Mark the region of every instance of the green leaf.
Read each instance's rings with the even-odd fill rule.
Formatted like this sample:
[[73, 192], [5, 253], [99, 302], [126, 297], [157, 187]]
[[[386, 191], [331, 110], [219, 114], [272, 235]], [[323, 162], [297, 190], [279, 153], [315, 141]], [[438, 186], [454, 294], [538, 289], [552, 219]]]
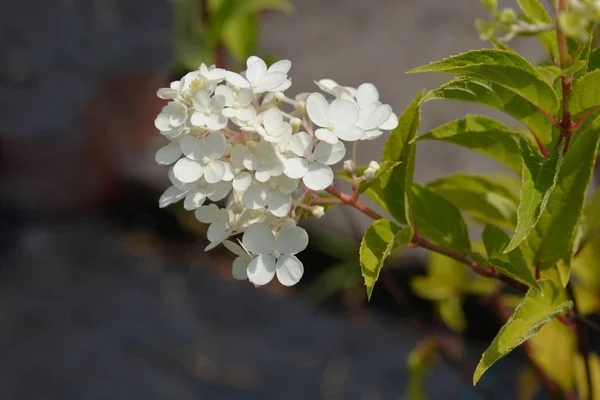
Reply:
[[593, 72], [598, 69], [600, 69], [600, 47], [596, 48], [590, 52], [589, 57], [587, 68], [587, 72], [589, 73]]
[[600, 70], [596, 70], [582, 77], [580, 80], [575, 83], [568, 104], [568, 109], [573, 115], [578, 116], [588, 110], [599, 105], [600, 105]]
[[473, 382], [474, 386], [479, 381], [484, 372], [488, 369], [497, 361], [538, 332], [543, 325], [551, 320], [557, 315], [565, 312], [573, 306], [571, 301], [562, 301], [560, 289], [550, 280], [539, 281], [543, 291], [543, 295], [539, 290], [529, 289], [525, 296], [519, 304], [509, 319], [499, 332], [483, 355], [474, 373]]
[[384, 146], [382, 158], [382, 162], [399, 162], [400, 164], [395, 166], [383, 174], [378, 182], [380, 190], [379, 194], [386, 204], [386, 208], [397, 221], [412, 226], [412, 220], [410, 206], [411, 188], [413, 181], [416, 145], [413, 140], [416, 136], [419, 128], [421, 113], [420, 103], [424, 94], [422, 90], [408, 106], [399, 117], [398, 127], [391, 132]]
[[451, 143], [468, 148], [485, 155], [498, 161], [510, 168], [516, 171], [520, 171], [521, 161], [519, 151], [518, 138], [523, 135], [518, 132], [510, 131], [502, 124], [495, 120], [484, 116], [472, 115], [467, 115], [465, 118], [453, 121], [432, 130], [417, 137], [417, 140], [437, 140]]
[[427, 93], [423, 99], [423, 102], [437, 99], [447, 99], [478, 103], [504, 112], [521, 122], [531, 130], [536, 133], [542, 142], [546, 144], [552, 142], [552, 126], [550, 121], [532, 104], [522, 97], [507, 89], [497, 84], [482, 79], [469, 77], [462, 77], [451, 80], [438, 88]]
[[442, 72], [469, 76], [484, 79], [497, 84], [515, 93], [549, 114], [554, 114], [560, 108], [560, 101], [552, 86], [545, 82], [531, 63], [519, 55], [511, 51], [492, 49], [485, 49], [464, 53], [412, 69], [407, 73], [436, 72]]
[[599, 143], [600, 135], [600, 116], [586, 131], [578, 132], [574, 137], [562, 163], [558, 176], [557, 183], [549, 198], [547, 206], [527, 241], [527, 245], [534, 257], [534, 262], [539, 264], [541, 269], [546, 269], [552, 266], [562, 259], [569, 266], [572, 256], [574, 243], [583, 209], [586, 195], [591, 180], [596, 157], [596, 149]]
[[584, 219], [586, 230], [585, 236], [588, 237], [596, 233], [600, 230], [600, 190], [596, 190], [596, 191], [585, 206], [584, 211]]
[[510, 240], [509, 236], [502, 230], [492, 225], [487, 225], [482, 234], [482, 239], [488, 255], [489, 263], [505, 274], [527, 285], [535, 288], [541, 292], [541, 287], [535, 279], [520, 249], [516, 248], [508, 253], [502, 253]]
[[521, 194], [519, 206], [517, 214], [518, 219], [515, 231], [505, 251], [508, 252], [516, 248], [529, 234], [538, 221], [547, 204], [549, 197], [557, 182], [559, 170], [563, 160], [562, 151], [562, 146], [546, 159], [537, 154], [527, 143], [523, 142], [522, 149], [523, 165]]
[[258, 14], [249, 14], [247, 15], [241, 15], [231, 19], [226, 23], [223, 29], [222, 38], [224, 44], [226, 48], [235, 60], [244, 64], [247, 58], [256, 53], [260, 26], [260, 19]]
[[415, 220], [415, 224], [419, 229], [421, 235], [436, 244], [441, 245], [453, 250], [467, 253], [471, 251], [471, 245], [469, 236], [467, 226], [459, 210], [452, 203], [425, 187], [415, 184], [413, 187], [413, 211]]
[[514, 196], [513, 192], [497, 181], [485, 176], [466, 174], [452, 174], [426, 184], [426, 188], [443, 197], [477, 221], [485, 223], [492, 223], [513, 229], [516, 223], [516, 215], [518, 204], [518, 197]]
[[[551, 17], [550, 17], [545, 9], [541, 4], [539, 0], [516, 0], [526, 16], [534, 23], [546, 24], [553, 22]], [[554, 63], [558, 60], [558, 50], [556, 34], [554, 30], [538, 33], [537, 35], [542, 45]]]
[[436, 308], [444, 324], [452, 331], [457, 333], [461, 333], [465, 331], [467, 327], [467, 320], [462, 308], [461, 298], [457, 297], [453, 297], [436, 302]]
[[579, 60], [569, 65], [566, 69], [562, 69], [554, 65], [550, 65], [538, 66], [538, 70], [542, 70], [551, 75], [552, 81], [557, 78], [571, 75], [577, 72], [585, 69], [587, 63], [583, 60]]
[[409, 380], [406, 392], [406, 398], [409, 400], [426, 400], [426, 397], [423, 380], [426, 375], [433, 367], [437, 359], [437, 346], [436, 337], [427, 338], [418, 343], [416, 347], [408, 354], [407, 362], [409, 371]]
[[411, 227], [400, 228], [393, 223], [387, 220], [377, 220], [368, 228], [363, 238], [360, 249], [360, 257], [361, 271], [365, 282], [368, 300], [370, 300], [374, 286], [379, 276], [385, 260], [391, 253], [394, 249], [407, 244], [412, 240], [413, 235], [413, 231]]

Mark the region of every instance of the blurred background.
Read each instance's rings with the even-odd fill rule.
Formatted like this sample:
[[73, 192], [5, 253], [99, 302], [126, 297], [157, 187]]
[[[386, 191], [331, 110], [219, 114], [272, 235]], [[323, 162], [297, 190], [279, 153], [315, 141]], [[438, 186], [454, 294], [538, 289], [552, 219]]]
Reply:
[[[330, 78], [350, 87], [368, 81], [378, 86], [382, 100], [399, 113], [421, 88], [433, 88], [446, 77], [403, 74], [409, 68], [484, 45], [479, 39], [472, 21], [488, 13], [478, 0], [318, 0], [266, 1], [216, 32], [213, 8], [221, 1], [181, 0], [5, 0], [0, 18], [0, 205], [0, 398], [5, 400], [138, 399], [404, 399], [419, 375], [406, 364], [409, 352], [425, 337], [424, 326], [456, 350], [456, 360], [439, 360], [424, 382], [424, 390], [431, 399], [466, 399], [493, 398], [473, 391], [469, 379], [480, 354], [499, 328], [499, 322], [485, 313], [477, 299], [466, 299], [467, 332], [465, 342], [448, 333], [436, 319], [430, 303], [417, 299], [407, 289], [410, 276], [424, 272], [425, 258], [417, 250], [397, 256], [383, 276], [370, 303], [366, 303], [358, 264], [357, 239], [368, 222], [339, 207], [323, 219], [306, 225], [312, 230], [310, 248], [301, 255], [307, 273], [298, 287], [284, 289], [276, 283], [260, 289], [230, 278], [231, 256], [222, 250], [204, 254], [203, 228], [179, 204], [159, 211], [158, 196], [167, 187], [166, 168], [155, 165], [153, 152], [167, 142], [155, 131], [153, 120], [165, 102], [156, 98], [156, 91], [203, 61], [239, 70], [248, 54], [292, 61], [293, 94], [317, 89], [312, 80]], [[476, 154], [435, 142], [422, 142], [418, 148], [416, 180], [424, 182], [455, 171], [488, 173], [502, 167]], [[515, 388], [514, 368], [521, 360], [515, 353], [489, 372], [482, 384], [495, 392], [497, 398], [510, 398]], [[422, 131], [481, 108], [450, 102], [434, 102], [425, 106]], [[384, 139], [361, 145], [359, 159], [364, 163], [379, 157]], [[515, 46], [535, 57], [544, 53], [535, 40], [524, 40]]]

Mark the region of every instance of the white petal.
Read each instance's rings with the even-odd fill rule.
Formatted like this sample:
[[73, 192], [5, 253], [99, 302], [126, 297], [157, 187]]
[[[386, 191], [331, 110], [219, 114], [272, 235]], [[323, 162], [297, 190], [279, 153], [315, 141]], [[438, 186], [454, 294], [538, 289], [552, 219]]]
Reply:
[[276, 243], [274, 235], [270, 228], [265, 224], [257, 223], [249, 226], [243, 234], [242, 241], [243, 246], [250, 252], [254, 254], [271, 254], [276, 248]]
[[215, 243], [215, 242], [220, 243], [227, 238], [227, 225], [225, 221], [216, 221], [211, 223], [207, 231], [207, 238], [210, 242]]
[[247, 255], [247, 254], [243, 248], [236, 243], [229, 240], [225, 240], [223, 243], [224, 247], [228, 249], [231, 252], [239, 257], [243, 257]]
[[275, 72], [282, 72], [287, 74], [291, 68], [291, 61], [287, 60], [280, 60], [272, 64], [268, 69], [268, 73]]
[[230, 155], [230, 162], [235, 168], [242, 169], [244, 168], [244, 160], [248, 157], [250, 153], [248, 149], [245, 145], [238, 143], [232, 147], [229, 153]]
[[182, 154], [182, 152], [179, 143], [172, 142], [158, 150], [155, 156], [156, 162], [161, 165], [168, 165], [173, 163], [177, 161]]
[[159, 207], [162, 208], [166, 207], [182, 199], [187, 195], [187, 191], [183, 191], [174, 186], [170, 186], [161, 196], [159, 200]]
[[173, 126], [178, 126], [183, 124], [187, 119], [187, 109], [182, 103], [172, 102], [168, 105], [171, 113], [170, 122]]
[[270, 212], [274, 215], [278, 217], [283, 217], [287, 215], [290, 211], [292, 203], [292, 197], [288, 194], [284, 194], [280, 192], [274, 192], [271, 197], [268, 203], [268, 208]]
[[225, 96], [219, 95], [214, 95], [210, 100], [209, 107], [212, 113], [220, 113], [225, 106], [226, 102], [226, 100]]
[[264, 61], [259, 58], [255, 58], [252, 62], [248, 64], [246, 72], [246, 77], [251, 84], [256, 85], [262, 77], [263, 78], [267, 73], [267, 67]]
[[204, 155], [213, 160], [215, 160], [223, 156], [226, 150], [227, 142], [225, 136], [219, 131], [213, 132], [201, 139], [203, 146], [203, 151]]
[[276, 271], [277, 277], [280, 283], [285, 286], [292, 286], [298, 283], [302, 276], [304, 271], [303, 265], [297, 257], [293, 256], [283, 256], [278, 259], [276, 266]]
[[186, 192], [186, 193], [193, 189], [197, 187], [197, 185], [195, 181], [193, 182], [185, 183], [176, 178], [173, 172], [173, 167], [171, 167], [168, 172], [168, 177], [172, 185], [176, 187], [182, 191]]
[[287, 77], [286, 73], [278, 72], [274, 72], [266, 75], [259, 79], [259, 80], [255, 85], [255, 92], [260, 93], [267, 91], [274, 90], [280, 86], [286, 81]]
[[290, 178], [285, 175], [280, 175], [282, 176], [277, 177], [277, 185], [280, 192], [285, 194], [289, 194], [291, 193], [297, 188], [298, 184], [298, 179], [294, 179]]
[[358, 125], [365, 130], [370, 130], [375, 129], [386, 122], [392, 113], [392, 108], [388, 105], [382, 105], [378, 103], [371, 103], [361, 110], [360, 115], [360, 120]]
[[232, 275], [234, 279], [239, 280], [247, 280], [248, 278], [247, 274], [248, 262], [247, 258], [243, 256], [240, 256], [233, 260], [232, 269]]
[[205, 147], [201, 139], [191, 136], [185, 136], [180, 143], [180, 147], [184, 155], [188, 158], [194, 160], [201, 160], [205, 155]]
[[383, 133], [384, 132], [378, 129], [374, 129], [374, 130], [365, 131], [364, 136], [360, 139], [363, 140], [372, 140], [380, 137]]
[[204, 112], [204, 111], [209, 109], [210, 100], [210, 96], [206, 93], [202, 91], [199, 91], [193, 95], [192, 100], [195, 109], [200, 112]]
[[221, 114], [211, 114], [208, 119], [207, 126], [210, 130], [219, 130], [224, 128], [227, 126], [228, 118]]
[[244, 206], [249, 209], [258, 209], [264, 207], [268, 202], [272, 194], [272, 190], [266, 185], [257, 183], [252, 185], [247, 188], [242, 197], [242, 202]]
[[369, 83], [363, 83], [357, 88], [356, 95], [356, 99], [359, 105], [362, 109], [371, 103], [379, 101], [379, 94], [376, 88], [373, 84]]
[[234, 168], [230, 162], [224, 162], [225, 170], [225, 172], [222, 179], [224, 181], [231, 182], [235, 177], [235, 173]]
[[224, 80], [226, 76], [226, 70], [219, 68], [214, 68], [202, 73], [203, 76], [209, 80], [213, 82], [216, 82]]
[[322, 79], [318, 81], [314, 81], [317, 86], [323, 91], [329, 94], [334, 95], [335, 95], [334, 88], [338, 87], [339, 85], [338, 83], [331, 79]]
[[259, 182], [263, 183], [268, 181], [273, 175], [271, 166], [261, 166], [256, 170], [255, 175], [255, 179]]
[[235, 73], [236, 72], [227, 71], [226, 74], [226, 81], [230, 84], [235, 87], [244, 88], [248, 88], [250, 87], [250, 83], [243, 77], [239, 74]]
[[292, 135], [289, 145], [290, 150], [295, 154], [301, 157], [308, 157], [312, 153], [313, 139], [305, 132], [299, 132], [296, 134]]
[[208, 185], [207, 192], [207, 197], [213, 201], [217, 201], [221, 200], [227, 196], [231, 190], [232, 186], [231, 187], [231, 182], [225, 182], [223, 181]]
[[156, 128], [162, 132], [163, 131], [168, 131], [172, 129], [172, 127], [170, 123], [170, 116], [165, 114], [161, 113], [156, 118], [154, 123]]
[[259, 158], [254, 154], [249, 154], [243, 161], [243, 166], [247, 169], [252, 171], [257, 170], [260, 165]]
[[202, 206], [206, 199], [205, 194], [199, 189], [195, 189], [187, 194], [184, 201], [184, 208], [187, 210], [194, 210]]
[[232, 107], [227, 107], [222, 110], [222, 114], [224, 117], [231, 118], [236, 118], [239, 112], [240, 111], [236, 108]]
[[339, 139], [347, 141], [354, 141], [358, 140], [363, 137], [365, 131], [355, 126], [348, 127], [337, 129], [333, 132]]
[[346, 149], [343, 143], [338, 141], [336, 144], [332, 144], [325, 142], [320, 142], [316, 147], [313, 153], [314, 159], [320, 163], [328, 165], [332, 165], [342, 160], [346, 153]]
[[186, 158], [182, 158], [173, 166], [173, 173], [175, 178], [184, 183], [190, 183], [196, 181], [202, 177], [204, 173], [204, 165], [197, 161]]
[[216, 204], [208, 204], [210, 205], [202, 206], [195, 210], [195, 216], [197, 220], [203, 223], [208, 224], [213, 222], [217, 219], [217, 215], [219, 208]]
[[254, 94], [252, 90], [248, 88], [239, 91], [236, 96], [236, 102], [238, 106], [243, 107], [249, 106], [253, 100]]
[[305, 176], [308, 170], [309, 161], [303, 158], [292, 158], [285, 161], [284, 166], [284, 174], [290, 178], [299, 179]]
[[233, 180], [232, 185], [233, 183], [233, 189], [239, 192], [245, 192], [252, 182], [252, 176], [247, 172], [242, 172], [236, 176]]
[[224, 161], [215, 160], [208, 163], [205, 168], [204, 173], [204, 177], [207, 183], [216, 183], [221, 181], [225, 173], [226, 169]]
[[208, 122], [209, 117], [205, 114], [202, 112], [198, 112], [198, 111], [193, 113], [190, 122], [193, 126], [201, 127], [205, 126]]
[[336, 143], [339, 141], [338, 136], [334, 134], [331, 130], [323, 128], [320, 128], [315, 131], [315, 135], [318, 139], [326, 142], [332, 144]]
[[280, 130], [283, 123], [283, 116], [280, 111], [276, 108], [271, 108], [264, 113], [263, 122], [265, 129], [270, 132], [274, 132]]
[[306, 110], [309, 117], [312, 122], [321, 127], [327, 127], [329, 123], [329, 112], [330, 106], [324, 96], [319, 93], [311, 93], [306, 100]]
[[256, 114], [256, 110], [252, 107], [248, 106], [243, 108], [239, 108], [237, 112], [237, 118], [242, 121], [247, 122], [245, 121], [250, 121], [255, 118]]
[[174, 99], [178, 97], [178, 93], [177, 90], [170, 88], [160, 88], [157, 93], [157, 96], [162, 99]]
[[292, 84], [291, 79], [286, 79], [283, 83], [271, 91], [276, 92], [283, 92], [289, 88]]
[[281, 254], [291, 255], [296, 254], [306, 249], [309, 240], [307, 232], [303, 228], [296, 226], [289, 226], [282, 229], [277, 238], [277, 248]]
[[393, 113], [392, 113], [388, 119], [383, 124], [379, 126], [380, 129], [385, 130], [391, 130], [395, 129], [398, 125], [398, 116]]
[[316, 190], [322, 190], [328, 187], [332, 184], [334, 176], [331, 168], [323, 164], [317, 163], [313, 163], [309, 165], [308, 171], [303, 178], [303, 182], [309, 189]]
[[260, 255], [255, 258], [248, 264], [247, 273], [249, 281], [258, 286], [264, 285], [268, 283], [272, 280], [275, 275], [276, 261], [272, 256], [268, 255]]
[[253, 63], [258, 61], [264, 63], [264, 60], [261, 60], [263, 59], [257, 56], [253, 55], [251, 56], [249, 56], [246, 62], [246, 66], [248, 67]]
[[352, 126], [357, 122], [359, 114], [357, 107], [352, 102], [347, 100], [337, 99], [332, 102], [329, 109], [329, 114], [328, 119], [335, 127], [339, 129]]

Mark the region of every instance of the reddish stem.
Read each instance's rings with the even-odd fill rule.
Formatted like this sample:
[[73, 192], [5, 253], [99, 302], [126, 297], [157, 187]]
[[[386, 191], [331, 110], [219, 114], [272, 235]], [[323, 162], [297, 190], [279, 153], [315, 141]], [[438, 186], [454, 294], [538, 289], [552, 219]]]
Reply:
[[335, 188], [331, 186], [324, 190], [341, 200], [343, 204], [349, 205], [355, 208], [371, 218], [375, 220], [383, 219], [383, 217], [371, 209], [369, 207], [353, 196], [346, 194]]

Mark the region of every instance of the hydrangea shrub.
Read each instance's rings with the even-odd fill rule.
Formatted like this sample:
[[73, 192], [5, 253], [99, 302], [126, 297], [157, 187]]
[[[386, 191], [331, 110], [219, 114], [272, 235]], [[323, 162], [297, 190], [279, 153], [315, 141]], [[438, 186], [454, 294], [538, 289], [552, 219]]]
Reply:
[[[399, 116], [380, 100], [376, 87], [368, 82], [352, 88], [327, 79], [315, 81], [317, 91], [289, 97], [291, 62], [283, 59], [269, 66], [260, 57], [250, 56], [242, 74], [205, 64], [157, 93], [168, 102], [154, 123], [169, 143], [155, 154], [157, 163], [168, 166], [171, 185], [158, 200], [161, 208], [180, 201], [201, 222], [209, 225], [207, 251], [221, 244], [235, 255], [232, 268], [233, 277], [261, 287], [276, 278], [283, 286], [295, 285], [305, 270], [297, 255], [308, 246], [308, 233], [298, 225], [302, 217], [321, 217], [332, 205], [350, 206], [375, 220], [365, 233], [360, 248], [360, 266], [369, 299], [388, 256], [397, 249], [421, 247], [430, 251], [428, 274], [414, 278], [410, 284], [415, 294], [433, 302], [437, 314], [450, 331], [460, 333], [467, 327], [461, 304], [466, 295], [483, 296], [504, 324], [474, 370], [474, 385], [489, 367], [520, 345], [531, 364], [519, 373], [520, 398], [531, 398], [541, 386], [554, 398], [600, 398], [600, 358], [589, 348], [589, 338], [596, 326], [585, 317], [600, 310], [599, 234], [600, 195], [588, 196], [600, 140], [600, 48], [594, 48], [593, 28], [600, 17], [599, 0], [556, 0], [545, 5], [538, 0], [517, 0], [520, 10], [498, 8], [495, 0], [483, 0], [492, 18], [475, 22], [482, 39], [491, 43], [493, 48], [470, 51], [412, 69], [409, 73], [439, 72], [456, 76], [436, 89], [419, 93]], [[416, 147], [422, 140], [435, 140], [468, 148], [504, 164], [511, 173], [491, 177], [474, 174], [453, 174], [421, 185], [413, 181]], [[439, 98], [477, 103], [502, 111], [516, 120], [518, 126], [508, 126], [490, 117], [472, 114], [419, 134], [422, 104]], [[410, 399], [422, 396], [421, 380], [437, 352], [450, 359], [449, 343], [434, 336], [426, 338], [408, 358], [413, 377], [408, 392]], [[535, 37], [547, 52], [547, 59], [535, 65], [509, 47], [515, 36]], [[357, 167], [356, 153], [361, 141], [374, 139], [387, 134], [381, 160]], [[334, 186], [334, 177], [351, 182], [352, 190], [346, 194]], [[467, 221], [483, 226], [481, 237], [470, 236]], [[362, 196], [372, 199], [384, 213], [380, 214], [362, 202]]]

